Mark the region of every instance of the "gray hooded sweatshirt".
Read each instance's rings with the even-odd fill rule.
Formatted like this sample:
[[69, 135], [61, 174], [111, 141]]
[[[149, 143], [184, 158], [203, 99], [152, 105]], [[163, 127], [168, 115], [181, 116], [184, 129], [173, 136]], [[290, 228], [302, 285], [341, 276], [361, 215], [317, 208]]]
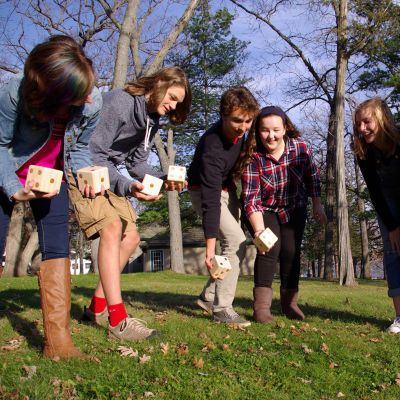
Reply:
[[110, 182], [110, 190], [120, 196], [126, 196], [130, 194], [131, 185], [133, 181], [119, 172], [118, 167], [124, 165], [129, 173], [135, 180], [141, 181], [146, 173], [161, 178], [165, 177], [165, 173], [153, 169], [147, 162], [150, 150], [153, 144], [155, 135], [159, 126], [159, 113], [148, 113], [144, 95], [136, 96], [131, 95], [121, 89], [117, 89], [103, 94], [103, 106], [101, 111], [100, 120], [90, 139], [89, 145], [94, 165], [108, 167]]

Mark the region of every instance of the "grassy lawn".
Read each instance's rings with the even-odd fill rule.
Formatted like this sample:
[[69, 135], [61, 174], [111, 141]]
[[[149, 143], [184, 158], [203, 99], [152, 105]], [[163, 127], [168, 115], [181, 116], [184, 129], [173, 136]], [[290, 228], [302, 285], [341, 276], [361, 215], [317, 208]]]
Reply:
[[[107, 340], [106, 328], [93, 326], [80, 321], [83, 306], [88, 304], [98, 276], [90, 275], [73, 277], [72, 294], [71, 327], [75, 344], [85, 353], [90, 355], [89, 360], [53, 361], [44, 360], [40, 354], [43, 343], [39, 292], [36, 278], [1, 278], [0, 284], [0, 399], [139, 399], [145, 398], [166, 399], [337, 399], [400, 399], [400, 337], [384, 332], [393, 317], [393, 307], [387, 296], [386, 282], [380, 281], [361, 281], [356, 288], [339, 287], [336, 283], [329, 283], [316, 280], [302, 280], [300, 284], [300, 303], [306, 316], [304, 322], [292, 322], [280, 314], [279, 297], [279, 281], [274, 286], [273, 313], [277, 321], [276, 325], [252, 324], [249, 328], [241, 329], [212, 322], [210, 317], [193, 304], [205, 281], [206, 277], [179, 275], [168, 271], [154, 274], [139, 273], [122, 276], [123, 296], [127, 303], [128, 313], [146, 320], [149, 326], [162, 330], [163, 336], [149, 341], [120, 343]], [[253, 277], [240, 277], [234, 308], [243, 316], [251, 320]]]

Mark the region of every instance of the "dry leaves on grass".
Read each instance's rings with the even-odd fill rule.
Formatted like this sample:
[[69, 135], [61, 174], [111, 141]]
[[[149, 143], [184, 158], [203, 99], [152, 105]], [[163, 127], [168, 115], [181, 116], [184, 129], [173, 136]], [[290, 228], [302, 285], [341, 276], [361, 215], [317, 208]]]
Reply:
[[169, 350], [169, 342], [165, 343], [161, 342], [160, 345], [161, 350], [164, 355], [168, 355], [167, 354]]
[[202, 369], [204, 365], [204, 361], [202, 357], [199, 358], [195, 357], [193, 359], [193, 364], [195, 368], [197, 368]]
[[311, 349], [309, 349], [307, 345], [303, 343], [302, 345], [301, 343], [301, 348], [303, 349], [305, 353], [309, 354], [313, 352]]
[[22, 367], [27, 374], [27, 376], [25, 377], [21, 377], [21, 380], [25, 381], [31, 379], [36, 373], [37, 367], [35, 366], [29, 366], [23, 365]]
[[144, 349], [145, 352], [152, 354], [154, 351], [154, 347], [152, 346], [146, 346]]
[[17, 336], [12, 338], [7, 341], [8, 345], [4, 346], [3, 345], [0, 349], [2, 350], [9, 351], [14, 351], [18, 349], [21, 345], [23, 343], [24, 339], [22, 336]]
[[337, 395], [338, 398], [341, 398], [345, 397], [345, 394], [341, 392], [340, 391]]
[[375, 338], [371, 338], [370, 341], [374, 343], [378, 343], [381, 341], [379, 339]]
[[200, 336], [200, 338], [204, 340], [207, 339], [207, 336], [205, 332], [201, 332], [199, 336]]
[[328, 355], [329, 355], [329, 347], [324, 343], [322, 343], [321, 348], [320, 346], [321, 351]]
[[301, 334], [301, 332], [300, 331], [296, 329], [294, 325], [291, 326], [291, 331], [292, 335], [296, 336], [300, 336]]
[[187, 344], [188, 343], [179, 343], [178, 345], [177, 343], [177, 348], [176, 350], [178, 355], [182, 356], [190, 354], [189, 353], [189, 348]]
[[399, 372], [396, 376], [395, 381], [396, 385], [400, 386], [400, 374]]
[[338, 368], [340, 367], [339, 364], [338, 364], [334, 362], [330, 362], [329, 367], [331, 369]]
[[222, 343], [222, 347], [224, 351], [229, 352], [231, 351], [228, 344], [224, 343], [223, 345]]
[[149, 362], [151, 360], [151, 356], [148, 356], [145, 354], [144, 353], [142, 357], [139, 357], [140, 364], [143, 364]]
[[137, 350], [133, 350], [131, 347], [119, 346], [118, 346], [117, 350], [120, 351], [121, 355], [121, 357], [138, 357], [139, 355], [138, 351]]

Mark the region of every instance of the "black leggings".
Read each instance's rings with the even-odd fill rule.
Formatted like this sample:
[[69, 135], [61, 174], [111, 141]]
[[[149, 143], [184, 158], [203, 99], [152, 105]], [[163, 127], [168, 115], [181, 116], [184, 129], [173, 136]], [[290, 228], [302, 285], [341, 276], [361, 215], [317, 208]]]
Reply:
[[281, 224], [276, 213], [265, 211], [263, 215], [265, 227], [271, 229], [274, 234], [278, 237], [278, 240], [270, 251], [264, 255], [257, 252], [254, 269], [254, 281], [256, 287], [271, 287], [276, 270], [277, 261], [279, 260], [280, 264], [280, 268], [281, 288], [293, 289], [297, 289], [299, 280], [300, 270], [300, 264], [301, 244], [303, 236], [306, 219], [306, 206], [295, 210], [288, 223]]

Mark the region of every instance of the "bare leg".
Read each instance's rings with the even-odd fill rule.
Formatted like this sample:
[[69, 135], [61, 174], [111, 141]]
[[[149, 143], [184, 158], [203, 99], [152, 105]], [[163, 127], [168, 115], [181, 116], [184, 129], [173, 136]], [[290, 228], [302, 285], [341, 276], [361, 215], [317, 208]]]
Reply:
[[392, 298], [393, 300], [394, 307], [396, 312], [396, 316], [399, 316], [400, 314], [400, 296], [396, 296]]
[[118, 304], [122, 302], [120, 283], [120, 273], [125, 266], [130, 256], [138, 245], [140, 239], [136, 230], [127, 232], [121, 236], [122, 225], [120, 221], [114, 221], [108, 225], [99, 232], [100, 238], [98, 257], [100, 279], [94, 293], [95, 297], [105, 297], [108, 304]]

